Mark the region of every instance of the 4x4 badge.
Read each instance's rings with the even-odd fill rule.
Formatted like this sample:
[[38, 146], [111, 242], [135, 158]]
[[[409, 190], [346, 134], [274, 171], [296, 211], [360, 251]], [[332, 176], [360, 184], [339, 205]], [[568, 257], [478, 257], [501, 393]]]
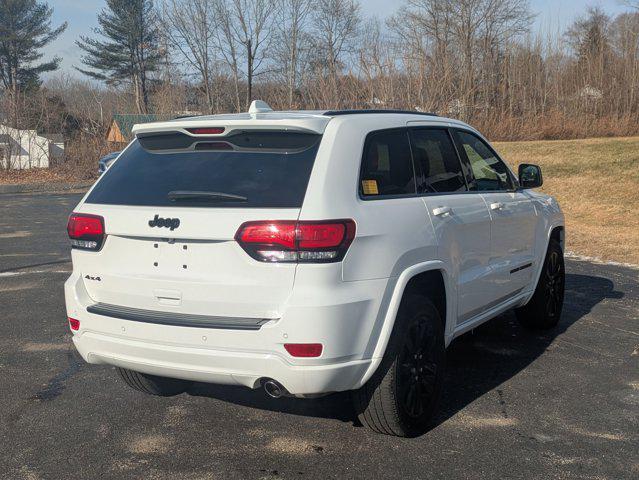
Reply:
[[180, 225], [180, 220], [177, 218], [162, 218], [156, 214], [154, 218], [147, 223], [151, 227], [164, 227], [168, 228], [172, 231]]

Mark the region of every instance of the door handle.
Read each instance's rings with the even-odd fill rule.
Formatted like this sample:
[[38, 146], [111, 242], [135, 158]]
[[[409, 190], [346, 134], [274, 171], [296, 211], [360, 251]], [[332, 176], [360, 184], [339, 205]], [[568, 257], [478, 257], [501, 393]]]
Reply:
[[493, 202], [495, 203], [491, 203], [490, 206], [491, 210], [501, 210], [506, 206], [501, 202]]
[[442, 206], [443, 207], [438, 207], [433, 209], [432, 211], [433, 215], [438, 216], [444, 216], [452, 214], [452, 210], [450, 207]]

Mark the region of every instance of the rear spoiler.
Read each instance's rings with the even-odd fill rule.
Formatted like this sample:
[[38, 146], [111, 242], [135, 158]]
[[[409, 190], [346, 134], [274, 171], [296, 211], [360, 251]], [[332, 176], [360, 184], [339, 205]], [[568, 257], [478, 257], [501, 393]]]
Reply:
[[[231, 116], [225, 116], [202, 118], [181, 119], [169, 121], [139, 124], [133, 125], [132, 132], [136, 137], [140, 134], [171, 132], [178, 132], [195, 137], [205, 136], [212, 137], [218, 136], [223, 137], [239, 131], [252, 130], [285, 131], [291, 131], [318, 134], [322, 134], [331, 118], [318, 115], [316, 116], [305, 116], [286, 118], [228, 118]], [[221, 133], [212, 134], [208, 132], [204, 134], [193, 133], [197, 129], [210, 129], [213, 128], [223, 129]]]

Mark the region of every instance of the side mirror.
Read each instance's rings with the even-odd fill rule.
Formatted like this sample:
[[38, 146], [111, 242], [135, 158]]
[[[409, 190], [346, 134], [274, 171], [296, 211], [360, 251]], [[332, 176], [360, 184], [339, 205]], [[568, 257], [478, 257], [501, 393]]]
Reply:
[[532, 164], [520, 164], [518, 168], [518, 173], [519, 181], [521, 188], [526, 189], [537, 188], [543, 185], [543, 179], [541, 169], [539, 166]]

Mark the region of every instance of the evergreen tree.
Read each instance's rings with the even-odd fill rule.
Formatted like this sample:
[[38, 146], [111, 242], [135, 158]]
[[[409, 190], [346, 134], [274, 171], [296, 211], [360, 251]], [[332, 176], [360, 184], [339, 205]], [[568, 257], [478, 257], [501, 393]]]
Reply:
[[60, 58], [56, 57], [47, 62], [37, 63], [43, 56], [40, 50], [60, 35], [67, 27], [66, 22], [56, 28], [52, 28], [51, 19], [53, 11], [45, 1], [40, 3], [35, 0], [0, 0], [0, 84], [8, 93], [8, 97], [12, 104], [13, 116], [11, 122], [17, 127], [18, 96], [21, 90], [38, 87], [40, 83], [40, 74], [56, 70], [59, 66]]
[[159, 35], [156, 16], [152, 0], [107, 0], [107, 6], [98, 16], [99, 27], [93, 31], [103, 39], [83, 37], [75, 43], [85, 52], [81, 61], [88, 69], [76, 68], [81, 72], [93, 78], [106, 81], [109, 85], [124, 82], [130, 82], [135, 96], [136, 104], [139, 113], [148, 113], [148, 93], [149, 82], [148, 73], [156, 70], [161, 54], [159, 50]]
[[576, 69], [577, 76], [583, 84], [582, 88], [591, 87], [595, 90], [586, 89], [581, 91], [584, 99], [595, 100], [600, 93], [610, 82], [610, 67], [613, 59], [612, 54], [610, 32], [611, 19], [602, 9], [595, 7], [589, 7], [585, 16], [577, 19], [565, 34], [577, 58]]

